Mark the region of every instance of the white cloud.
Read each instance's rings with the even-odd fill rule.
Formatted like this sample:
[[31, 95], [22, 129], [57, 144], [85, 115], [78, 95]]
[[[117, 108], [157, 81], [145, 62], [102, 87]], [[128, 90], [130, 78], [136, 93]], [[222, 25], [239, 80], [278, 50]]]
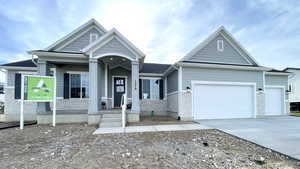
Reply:
[[[225, 25], [251, 54], [262, 64], [279, 68], [286, 66], [300, 66], [300, 61], [299, 56], [300, 50], [298, 46], [300, 43], [300, 5], [298, 1], [265, 0], [259, 0], [243, 2], [232, 1], [228, 0], [224, 1], [211, 1], [181, 0], [161, 0], [155, 1], [139, 0], [119, 0], [101, 1], [95, 0], [87, 2], [80, 0], [75, 0], [71, 2], [67, 0], [47, 1], [32, 1], [28, 0], [27, 5], [20, 5], [20, 2], [12, 0], [4, 5], [0, 6], [0, 16], [4, 17], [10, 25], [0, 25], [0, 29], [4, 27], [7, 34], [9, 34], [12, 45], [22, 45], [19, 49], [15, 51], [3, 45], [0, 55], [2, 61], [7, 61], [11, 58], [18, 59], [26, 57], [25, 50], [38, 49], [43, 49], [91, 18], [96, 18], [106, 29], [116, 28], [147, 55], [146, 62], [173, 63], [181, 58], [221, 25]], [[8, 29], [9, 26], [14, 29]], [[20, 24], [21, 28], [17, 28]]]

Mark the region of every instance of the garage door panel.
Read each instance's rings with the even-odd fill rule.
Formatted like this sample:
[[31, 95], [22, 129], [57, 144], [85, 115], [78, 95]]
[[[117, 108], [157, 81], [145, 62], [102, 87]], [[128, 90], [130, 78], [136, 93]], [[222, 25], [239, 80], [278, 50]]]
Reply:
[[254, 107], [253, 90], [253, 86], [222, 85], [214, 84], [196, 84], [193, 89], [193, 110], [195, 119], [215, 119], [238, 118], [246, 118], [253, 117]]
[[266, 103], [265, 101], [266, 107], [266, 115], [283, 115], [284, 109], [284, 100], [283, 89], [281, 88], [275, 88], [269, 87], [267, 88], [266, 89], [265, 97]]

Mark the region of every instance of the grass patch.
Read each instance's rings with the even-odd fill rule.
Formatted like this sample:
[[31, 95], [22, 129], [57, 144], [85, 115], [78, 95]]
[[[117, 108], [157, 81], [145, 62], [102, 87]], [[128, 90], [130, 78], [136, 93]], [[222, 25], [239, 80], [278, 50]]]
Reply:
[[300, 112], [294, 112], [290, 113], [290, 116], [295, 116], [300, 117]]

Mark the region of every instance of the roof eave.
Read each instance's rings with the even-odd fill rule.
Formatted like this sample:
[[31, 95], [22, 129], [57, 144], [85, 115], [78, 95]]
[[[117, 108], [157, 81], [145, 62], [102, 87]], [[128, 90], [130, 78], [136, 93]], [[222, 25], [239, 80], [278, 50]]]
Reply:
[[41, 56], [54, 57], [72, 57], [83, 58], [87, 58], [85, 54], [83, 53], [73, 53], [57, 52], [45, 51], [31, 50], [33, 51], [29, 51], [26, 53], [33, 55]]
[[226, 69], [243, 70], [261, 71], [269, 71], [270, 69], [271, 68], [261, 67], [245, 66], [229, 65], [212, 64], [196, 63], [190, 63], [180, 62], [175, 63], [179, 66], [193, 67], [202, 68], [213, 68]]
[[140, 76], [148, 76], [157, 77], [161, 77], [165, 75], [162, 73], [139, 73]]
[[284, 76], [288, 76], [292, 74], [293, 73], [287, 72], [267, 72], [264, 74], [269, 75], [275, 75]]
[[0, 68], [8, 70], [21, 70], [36, 71], [37, 69], [37, 67], [28, 67], [14, 66], [0, 66]]

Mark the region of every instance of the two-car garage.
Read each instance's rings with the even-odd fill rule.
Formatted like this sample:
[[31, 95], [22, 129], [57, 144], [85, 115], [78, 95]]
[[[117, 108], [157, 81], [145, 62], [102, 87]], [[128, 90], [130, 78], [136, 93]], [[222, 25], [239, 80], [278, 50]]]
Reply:
[[202, 119], [216, 119], [239, 118], [251, 118], [255, 117], [256, 111], [255, 106], [256, 108], [255, 87], [255, 83], [251, 84], [252, 83], [214, 82], [193, 82], [192, 86], [193, 90], [192, 95], [192, 106], [193, 116], [195, 120]]
[[[192, 81], [192, 111], [193, 119], [197, 120], [202, 119], [218, 119], [241, 118], [255, 118], [257, 113], [256, 102], [256, 83], [224, 82]], [[266, 86], [265, 93], [265, 115], [283, 115], [285, 111], [284, 96], [284, 87]]]

